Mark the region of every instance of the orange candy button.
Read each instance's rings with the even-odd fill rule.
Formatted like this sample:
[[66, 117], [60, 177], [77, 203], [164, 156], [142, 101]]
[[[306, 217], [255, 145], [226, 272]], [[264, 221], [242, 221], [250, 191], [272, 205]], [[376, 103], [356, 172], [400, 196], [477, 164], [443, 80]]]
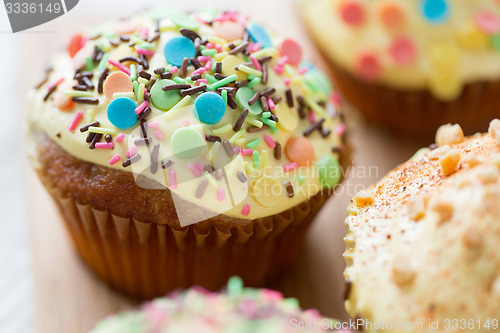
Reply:
[[382, 4], [379, 10], [379, 16], [382, 23], [388, 28], [396, 28], [400, 26], [404, 23], [404, 15], [400, 7], [390, 2]]
[[73, 35], [67, 47], [68, 54], [73, 58], [76, 53], [82, 48], [83, 44], [83, 38], [80, 34], [77, 34]]
[[72, 83], [62, 83], [57, 89], [56, 95], [55, 93], [54, 95], [53, 104], [58, 108], [61, 110], [67, 110], [71, 108], [73, 106], [74, 102], [72, 101], [72, 97], [66, 95], [65, 92], [72, 89]]
[[113, 93], [129, 92], [133, 92], [133, 87], [132, 82], [130, 78], [125, 72], [118, 71], [109, 75], [106, 79], [104, 83], [103, 88], [105, 95], [108, 100], [113, 100]]
[[222, 22], [216, 21], [214, 25], [215, 32], [217, 36], [222, 38], [228, 41], [234, 41], [232, 40], [242, 39], [244, 34], [244, 29], [245, 29], [243, 25], [237, 22], [227, 21]]
[[303, 166], [312, 165], [315, 159], [315, 153], [314, 148], [311, 142], [307, 138], [303, 137], [293, 137], [288, 140], [285, 147], [285, 153], [288, 159], [293, 162], [297, 163], [298, 166]]

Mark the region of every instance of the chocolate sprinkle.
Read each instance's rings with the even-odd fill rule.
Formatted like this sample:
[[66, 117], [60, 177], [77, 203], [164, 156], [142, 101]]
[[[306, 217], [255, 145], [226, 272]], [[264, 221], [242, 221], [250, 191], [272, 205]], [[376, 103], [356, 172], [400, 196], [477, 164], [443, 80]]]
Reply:
[[285, 183], [284, 183], [287, 195], [287, 196], [291, 198], [294, 197], [294, 192], [293, 185], [289, 182], [291, 181], [285, 181]]
[[138, 57], [141, 59], [143, 67], [147, 70], [148, 68], [149, 70], [149, 63], [145, 55], [142, 54]]
[[138, 74], [139, 76], [148, 80], [150, 80], [152, 76], [151, 74], [144, 70], [140, 70], [139, 72], [138, 70]]
[[240, 88], [247, 85], [248, 81], [244, 80], [245, 81], [238, 81], [234, 83], [234, 87], [239, 88]]
[[201, 86], [192, 87], [188, 89], [181, 90], [179, 94], [180, 94], [181, 97], [183, 97], [187, 95], [191, 95], [196, 93], [205, 91], [207, 90], [207, 86], [205, 85], [199, 85]]
[[274, 151], [274, 155], [277, 160], [280, 160], [282, 155], [282, 153], [281, 144], [278, 142], [276, 142], [276, 145]]
[[[147, 133], [147, 129], [146, 122], [144, 119], [141, 119], [140, 124], [140, 129], [142, 138], [146, 138], [148, 137]], [[148, 142], [147, 144], [149, 144]]]
[[201, 74], [197, 73], [199, 74], [195, 74], [190, 77], [192, 81], [195, 81], [202, 78]]
[[291, 108], [295, 107], [294, 106], [294, 101], [292, 93], [292, 90], [289, 88], [288, 88], [285, 93], [288, 106]]
[[183, 60], [182, 64], [180, 68], [179, 75], [181, 78], [185, 78], [187, 73], [187, 68], [190, 62], [189, 58], [185, 57]]
[[169, 168], [173, 164], [172, 160], [168, 159], [161, 161], [161, 167], [164, 169]]
[[238, 108], [237, 104], [232, 97], [228, 95], [227, 97], [227, 101], [228, 105], [234, 110]]
[[161, 74], [165, 73], [165, 68], [161, 67], [163, 68], [158, 68], [154, 69], [154, 73], [157, 75], [161, 75]]
[[99, 105], [99, 101], [97, 98], [89, 97], [73, 97], [72, 100], [73, 102], [83, 104]]
[[221, 138], [218, 136], [210, 135], [206, 135], [205, 137], [206, 141], [211, 142], [217, 142], [215, 141], [221, 142]]
[[159, 144], [155, 144], [153, 147], [150, 158], [151, 166], [150, 164], [150, 169], [152, 174], [156, 174], [158, 169], [158, 158], [160, 145]]
[[182, 35], [190, 39], [194, 42], [196, 39], [197, 38], [201, 39], [201, 37], [195, 31], [183, 28], [182, 28], [179, 30]]
[[95, 121], [93, 122], [88, 124], [80, 128], [80, 132], [83, 132], [81, 133], [88, 131], [89, 127], [99, 127], [100, 125], [101, 124], [97, 121]]
[[235, 55], [245, 50], [249, 45], [249, 41], [245, 41], [241, 43], [238, 46], [231, 50], [229, 52], [230, 55]]
[[200, 199], [203, 195], [206, 189], [208, 184], [208, 180], [205, 178], [203, 178], [200, 182], [196, 190], [195, 195], [196, 198]]
[[90, 77], [84, 76], [82, 79], [86, 86], [91, 90], [95, 89], [93, 84], [89, 78]]
[[257, 102], [259, 100], [260, 96], [260, 92], [256, 92], [250, 99], [248, 102], [249, 105], [251, 106]]
[[148, 92], [148, 94], [150, 94], [149, 91], [151, 91], [152, 86], [156, 83], [157, 79], [156, 78], [152, 76], [149, 80], [148, 84], [147, 84], [146, 88]]
[[198, 69], [202, 67], [200, 63], [199, 62], [196, 57], [193, 57], [190, 59], [192, 64], [195, 68], [196, 69]]
[[73, 88], [73, 90], [82, 91], [87, 91], [88, 89], [89, 88], [85, 85], [82, 85], [78, 84], [79, 85], [75, 85], [71, 88]]
[[113, 142], [112, 141], [112, 136], [108, 134], [106, 134], [104, 138], [107, 143]]
[[90, 143], [93, 139], [95, 137], [96, 133], [90, 132], [89, 133], [86, 138], [86, 143]]
[[187, 84], [174, 84], [170, 85], [166, 85], [162, 87], [163, 91], [167, 91], [178, 90], [188, 89], [191, 88], [191, 85]]
[[268, 97], [275, 93], [276, 91], [276, 89], [274, 88], [271, 88], [267, 89], [262, 92], [261, 91], [261, 96]]
[[268, 106], [267, 98], [263, 96], [260, 99], [261, 104], [263, 111], [270, 111], [269, 104]]
[[91, 149], [95, 149], [95, 144], [101, 140], [103, 136], [104, 135], [100, 133], [96, 133], [96, 135], [94, 135], [90, 143], [89, 148]]
[[223, 146], [228, 156], [232, 157], [234, 154], [231, 144], [227, 140], [223, 140], [222, 143]]
[[101, 73], [98, 80], [98, 93], [101, 94], [103, 93], [103, 87], [104, 81], [106, 78], [109, 72], [109, 68], [105, 68]]
[[228, 76], [219, 73], [215, 73], [214, 76], [216, 79], [221, 80], [227, 77]]
[[53, 85], [48, 91], [46, 95], [44, 96], [43, 101], [47, 101], [48, 99], [51, 95], [57, 88], [57, 85]]
[[262, 65], [262, 78], [261, 80], [262, 84], [267, 84], [268, 80], [268, 67], [266, 63], [265, 63], [263, 64]]
[[39, 89], [42, 86], [48, 81], [50, 72], [52, 72], [53, 68], [51, 67], [47, 67], [45, 72], [45, 76], [43, 78], [35, 87], [35, 89]]
[[308, 128], [303, 132], [303, 135], [307, 137], [311, 135], [314, 131], [322, 128], [322, 124], [324, 123], [325, 119], [326, 118], [323, 118], [317, 121]]
[[163, 73], [159, 76], [161, 76], [161, 79], [170, 79], [172, 78], [172, 74], [170, 73]]
[[152, 111], [153, 110], [149, 107], [146, 107], [144, 110], [137, 115], [137, 120], [140, 121], [144, 120]]
[[134, 155], [124, 161], [122, 164], [123, 167], [127, 167], [131, 165], [131, 164], [140, 160], [141, 159], [141, 155], [137, 154]]
[[240, 114], [236, 122], [233, 127], [233, 130], [236, 132], [240, 130], [245, 120], [248, 115], [249, 111], [246, 107]]
[[265, 130], [269, 128], [269, 126], [265, 124], [264, 123], [261, 127], [253, 126], [248, 127], [247, 130], [248, 133], [252, 133], [259, 132]]
[[151, 143], [152, 139], [149, 137], [145, 137], [147, 138], [141, 138], [134, 140], [134, 144], [138, 146], [147, 145], [149, 145]]
[[331, 133], [331, 130], [329, 129], [322, 129], [321, 132], [321, 134], [323, 138], [327, 138]]
[[134, 62], [140, 65], [142, 65], [143, 64], [142, 59], [138, 58], [140, 57], [131, 56], [127, 56], [120, 59], [119, 60], [120, 64], [121, 63], [129, 61], [130, 62]]
[[273, 101], [275, 105], [279, 104], [282, 100], [282, 97], [280, 96], [276, 96], [272, 98]]
[[246, 176], [242, 173], [244, 172], [238, 171], [237, 176], [241, 183], [245, 183], [247, 180]]
[[221, 74], [222, 72], [222, 62], [217, 62], [215, 68], [215, 73], [217, 74]]

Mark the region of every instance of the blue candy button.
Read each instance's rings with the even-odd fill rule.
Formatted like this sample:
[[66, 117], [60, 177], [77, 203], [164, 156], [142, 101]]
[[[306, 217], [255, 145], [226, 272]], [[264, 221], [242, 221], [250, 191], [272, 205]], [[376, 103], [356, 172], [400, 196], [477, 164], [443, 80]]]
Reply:
[[196, 117], [202, 122], [208, 124], [214, 124], [220, 121], [223, 117], [226, 109], [226, 105], [222, 97], [216, 93], [210, 92], [199, 95], [195, 101], [194, 106], [194, 112]]
[[449, 4], [447, 0], [420, 0], [420, 9], [423, 15], [429, 22], [434, 23], [441, 23], [447, 20], [449, 16]]
[[193, 43], [189, 38], [181, 36], [182, 37], [175, 37], [171, 39], [165, 44], [164, 49], [164, 54], [167, 62], [175, 66], [181, 66], [183, 61], [185, 57], [190, 58], [196, 56], [196, 50]]
[[252, 22], [247, 26], [247, 30], [251, 38], [256, 42], [260, 43], [262, 47], [267, 48], [267, 47], [271, 47], [273, 46], [272, 41], [265, 28], [259, 24], [254, 22]]
[[127, 129], [131, 127], [136, 124], [137, 120], [137, 116], [135, 112], [137, 105], [133, 100], [123, 97], [114, 99], [108, 106], [107, 109], [107, 116], [109, 121], [116, 127], [120, 129]]

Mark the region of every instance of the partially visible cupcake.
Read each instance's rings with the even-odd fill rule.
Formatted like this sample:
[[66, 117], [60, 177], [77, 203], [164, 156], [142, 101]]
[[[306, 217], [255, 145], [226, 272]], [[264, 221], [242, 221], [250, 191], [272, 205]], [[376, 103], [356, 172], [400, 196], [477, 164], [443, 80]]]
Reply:
[[335, 80], [342, 94], [372, 122], [381, 123], [401, 134], [416, 136], [431, 136], [442, 123], [460, 123], [468, 134], [486, 130], [488, 122], [498, 114], [497, 107], [500, 102], [500, 5], [497, 1], [485, 0], [469, 1], [451, 0], [300, 0], [300, 11], [313, 38], [329, 63]]
[[[346, 222], [348, 233], [345, 239], [347, 246], [345, 254], [347, 265], [345, 276], [348, 282], [346, 293], [346, 308], [351, 315], [365, 320], [364, 332], [442, 332], [467, 330], [473, 332], [498, 332], [500, 313], [500, 258], [498, 247], [500, 238], [500, 120], [491, 121], [488, 133], [465, 137], [459, 125], [444, 125], [436, 134], [436, 144], [417, 152], [414, 157], [391, 172], [376, 184], [355, 196], [350, 205]], [[386, 323], [381, 327], [375, 328], [372, 323]]]
[[[125, 312], [111, 316], [97, 324], [91, 333], [189, 333], [193, 332], [202, 333], [242, 333], [249, 332], [267, 333], [316, 332], [333, 331], [337, 321], [323, 317], [316, 309], [301, 310], [296, 299], [292, 298], [283, 298], [282, 294], [274, 290], [243, 288], [242, 280], [234, 276], [229, 282], [226, 290], [222, 292], [211, 292], [199, 287], [193, 287], [185, 291], [175, 291], [165, 297], [156, 299], [143, 305], [140, 310]], [[351, 333], [347, 330], [334, 330], [339, 333]]]
[[57, 203], [69, 231], [81, 256], [98, 275], [117, 289], [140, 299], [161, 296], [174, 289], [198, 285], [217, 291], [233, 275], [240, 275], [248, 285], [257, 286], [277, 278], [292, 262], [301, 245], [308, 227], [342, 177], [341, 156], [346, 151], [343, 139], [345, 129], [337, 98], [326, 76], [312, 65], [302, 61], [303, 50], [293, 39], [279, 37], [263, 25], [236, 12], [202, 12], [188, 14], [151, 10], [97, 27], [95, 33], [75, 34], [65, 52], [53, 57], [47, 79], [30, 95], [29, 134], [32, 160], [40, 178]]

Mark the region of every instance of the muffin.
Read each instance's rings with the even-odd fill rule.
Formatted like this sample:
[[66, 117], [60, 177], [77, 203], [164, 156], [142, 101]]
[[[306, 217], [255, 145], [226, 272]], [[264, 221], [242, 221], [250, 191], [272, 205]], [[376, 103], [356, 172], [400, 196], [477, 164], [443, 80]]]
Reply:
[[[369, 189], [355, 196], [348, 210], [345, 260], [347, 264], [345, 275], [347, 281], [346, 306], [351, 316], [363, 319], [365, 332], [427, 332], [467, 330], [473, 332], [498, 331], [500, 291], [500, 256], [498, 249], [500, 232], [500, 120], [493, 120], [487, 133], [464, 137], [461, 126], [448, 124], [439, 129], [436, 136], [436, 144], [418, 151], [413, 158], [398, 167]], [[386, 323], [377, 328], [374, 323]]]
[[239, 275], [252, 287], [277, 278], [292, 261], [300, 247], [307, 228], [342, 177], [340, 158], [346, 151], [343, 139], [345, 130], [338, 99], [325, 75], [309, 63], [302, 61], [302, 49], [293, 39], [279, 37], [257, 22], [234, 11], [218, 12], [208, 11], [186, 14], [156, 9], [105, 24], [88, 33], [73, 35], [65, 51], [52, 58], [46, 79], [30, 94], [29, 129], [30, 154], [40, 179], [54, 199], [81, 257], [104, 280], [117, 289], [137, 298], [148, 298], [164, 295], [171, 290], [197, 284], [216, 291], [233, 275]]
[[[221, 292], [211, 292], [199, 287], [193, 287], [184, 291], [175, 291], [164, 297], [156, 299], [143, 305], [140, 310], [126, 312], [111, 316], [98, 323], [91, 333], [107, 333], [190, 332], [211, 333], [247, 332], [272, 333], [334, 331], [334, 327], [342, 324], [334, 320], [322, 317], [317, 310], [311, 309], [303, 311], [299, 308], [298, 301], [293, 298], [283, 298], [282, 294], [276, 291], [265, 289], [244, 288], [241, 279], [234, 277], [229, 280], [227, 289]], [[351, 333], [348, 329], [334, 332]]]
[[325, 57], [329, 61], [332, 74], [341, 92], [349, 102], [363, 113], [369, 122], [381, 123], [400, 134], [431, 138], [439, 126], [448, 122], [461, 124], [466, 133], [485, 132], [490, 119], [497, 117], [496, 106], [500, 101], [500, 6], [496, 1], [422, 0], [302, 0], [300, 10], [310, 33]]

